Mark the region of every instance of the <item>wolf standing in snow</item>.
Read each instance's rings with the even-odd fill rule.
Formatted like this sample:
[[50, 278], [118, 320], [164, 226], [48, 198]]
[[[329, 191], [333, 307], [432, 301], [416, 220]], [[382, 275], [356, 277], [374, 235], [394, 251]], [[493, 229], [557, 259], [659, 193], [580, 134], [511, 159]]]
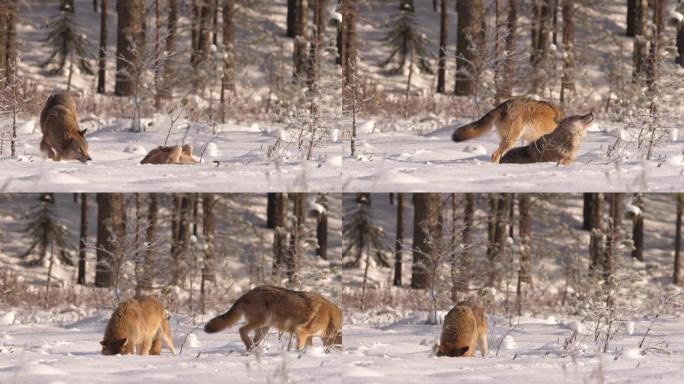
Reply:
[[[246, 324], [239, 329], [240, 337], [249, 351], [264, 338], [272, 326], [281, 331], [296, 334], [297, 350], [312, 345], [312, 338], [316, 336], [321, 338], [325, 346], [342, 345], [341, 329], [342, 325], [342, 312], [337, 306], [320, 295], [315, 293], [290, 290], [273, 286], [264, 285], [256, 287], [239, 298], [235, 302], [227, 312], [212, 319], [206, 324], [204, 330], [208, 333], [215, 333], [232, 326], [244, 317]], [[249, 335], [250, 331], [255, 331], [254, 340]]]
[[555, 162], [564, 165], [570, 165], [575, 159], [580, 145], [583, 139], [586, 135], [586, 130], [594, 120], [593, 112], [585, 115], [581, 115], [571, 116], [561, 121], [558, 127], [552, 132], [543, 136], [535, 141], [526, 146], [515, 148], [506, 153], [501, 160], [501, 163], [519, 163], [517, 164], [540, 162]]
[[40, 143], [40, 149], [51, 159], [55, 161], [66, 160], [77, 160], [83, 162], [92, 160], [88, 153], [88, 145], [85, 137], [86, 129], [82, 130], [79, 129], [76, 106], [74, 99], [68, 94], [58, 93], [50, 95], [40, 115], [40, 126], [43, 137]]
[[161, 355], [162, 340], [174, 356], [175, 354], [172, 335], [168, 321], [165, 315], [165, 309], [157, 298], [150, 296], [142, 296], [122, 302], [113, 313], [108, 323], [103, 340], [101, 342], [103, 355], [130, 354], [136, 352], [141, 355]]
[[482, 308], [474, 302], [468, 301], [464, 301], [459, 303], [449, 311], [445, 318], [437, 352], [437, 356], [459, 357], [464, 356], [471, 357], [475, 355], [476, 349], [476, 345], [479, 345], [483, 358], [487, 353], [488, 349], [487, 335], [488, 329], [487, 321]]
[[564, 113], [557, 107], [549, 103], [524, 97], [507, 100], [486, 114], [480, 119], [474, 122], [458, 128], [452, 133], [452, 141], [459, 142], [480, 136], [496, 126], [501, 140], [498, 149], [492, 154], [492, 161], [498, 163], [504, 155], [508, 151], [522, 138], [532, 141], [555, 130], [560, 120], [564, 118]]
[[192, 154], [193, 147], [189, 144], [186, 144], [181, 147], [180, 145], [170, 146], [160, 146], [154, 149], [147, 154], [140, 163], [143, 164], [188, 164], [197, 163]]

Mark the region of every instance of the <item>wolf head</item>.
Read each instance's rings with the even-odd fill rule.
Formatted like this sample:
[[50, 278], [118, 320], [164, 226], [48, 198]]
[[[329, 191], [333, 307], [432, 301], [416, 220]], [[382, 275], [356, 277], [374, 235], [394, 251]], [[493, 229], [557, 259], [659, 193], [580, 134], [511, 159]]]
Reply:
[[102, 347], [102, 352], [101, 350], [102, 355], [112, 355], [123, 354], [128, 352], [128, 347], [129, 345], [127, 337], [122, 339], [106, 340], [102, 340], [100, 343]]
[[77, 160], [82, 162], [86, 162], [92, 160], [88, 153], [88, 145], [85, 136], [87, 129], [79, 131], [75, 134], [69, 132], [65, 133], [64, 147], [62, 150], [62, 160]]
[[444, 356], [451, 357], [459, 357], [463, 356], [469, 350], [469, 346], [462, 346], [452, 345], [440, 343], [437, 350], [436, 356], [440, 357]]

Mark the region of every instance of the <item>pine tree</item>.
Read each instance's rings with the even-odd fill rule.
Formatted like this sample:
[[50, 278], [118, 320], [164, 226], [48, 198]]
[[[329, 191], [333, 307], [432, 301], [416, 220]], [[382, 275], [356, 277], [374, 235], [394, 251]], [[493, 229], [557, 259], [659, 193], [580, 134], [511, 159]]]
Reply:
[[69, 87], [74, 65], [76, 62], [80, 71], [89, 75], [95, 74], [87, 60], [86, 47], [88, 43], [85, 35], [79, 31], [75, 22], [75, 18], [73, 12], [62, 11], [59, 16], [53, 19], [48, 26], [49, 30], [46, 35], [45, 40], [46, 46], [53, 49], [47, 59], [39, 65], [43, 67], [55, 66], [49, 70], [49, 74], [53, 75], [63, 73], [68, 59], [69, 61], [69, 81], [67, 90]]
[[364, 252], [373, 257], [380, 266], [387, 267], [391, 265], [382, 253], [386, 248], [383, 242], [384, 236], [382, 229], [373, 223], [372, 212], [372, 208], [367, 199], [357, 197], [357, 202], [353, 209], [347, 210], [348, 215], [343, 221], [343, 237], [346, 241], [347, 245], [343, 252], [343, 258], [351, 255], [352, 260], [345, 262], [345, 266], [356, 268], [360, 266]]
[[46, 257], [49, 250], [54, 247], [58, 253], [60, 260], [67, 265], [75, 265], [70, 257], [69, 252], [70, 247], [68, 243], [69, 234], [64, 224], [59, 221], [54, 212], [55, 208], [54, 194], [48, 193], [40, 195], [40, 203], [32, 209], [30, 215], [33, 219], [30, 221], [25, 230], [32, 240], [31, 247], [23, 254], [23, 258], [30, 256], [35, 248], [39, 246], [39, 252], [38, 259], [29, 261], [32, 266], [41, 263]]
[[409, 66], [413, 66], [416, 56], [418, 60], [417, 63], [423, 72], [432, 74], [433, 72], [429, 60], [429, 56], [426, 49], [428, 42], [424, 34], [419, 32], [415, 23], [414, 16], [412, 12], [403, 11], [390, 22], [390, 30], [387, 34], [384, 39], [391, 47], [392, 51], [388, 58], [380, 65], [384, 67], [391, 63], [398, 54], [399, 61], [397, 66], [389, 71], [394, 74], [402, 72], [406, 64], [407, 58], [409, 59]]

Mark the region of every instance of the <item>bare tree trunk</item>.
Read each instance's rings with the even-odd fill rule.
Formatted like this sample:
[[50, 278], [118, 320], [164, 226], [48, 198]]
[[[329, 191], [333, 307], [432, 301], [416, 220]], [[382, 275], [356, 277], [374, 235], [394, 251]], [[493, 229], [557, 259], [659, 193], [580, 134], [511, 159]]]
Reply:
[[78, 273], [77, 284], [86, 285], [86, 249], [87, 245], [88, 223], [88, 195], [85, 193], [81, 193], [81, 217], [80, 226], [79, 249], [79, 256]]
[[551, 39], [552, 32], [553, 0], [535, 0], [535, 19], [532, 25], [532, 53], [531, 58], [532, 64], [535, 70], [535, 74], [533, 82], [533, 91], [538, 92], [543, 89], [546, 83], [546, 67]]
[[603, 194], [597, 193], [592, 195], [593, 199], [592, 206], [593, 210], [592, 215], [592, 225], [590, 241], [590, 267], [589, 265], [590, 275], [593, 275], [598, 268], [601, 260], [604, 248], [604, 242], [603, 209]]
[[633, 68], [633, 78], [636, 82], [641, 75], [644, 69], [646, 59], [648, 42], [646, 38], [648, 15], [648, 0], [637, 0], [637, 5], [635, 11], [634, 36]]
[[6, 63], [6, 84], [14, 89], [16, 88], [17, 56], [16, 26], [18, 9], [18, 0], [9, 0], [6, 6], [7, 12], [7, 16], [6, 18], [7, 22], [6, 26], [7, 30], [6, 35], [6, 51], [5, 49], [6, 57], [5, 61]]
[[606, 252], [604, 253], [603, 264], [603, 275], [604, 281], [609, 282], [612, 278], [615, 270], [615, 266], [619, 250], [618, 246], [621, 238], [621, 234], [620, 225], [622, 220], [623, 210], [622, 200], [624, 196], [620, 193], [610, 193], [606, 198], [609, 204], [609, 222], [606, 240]]
[[440, 15], [440, 36], [438, 58], [438, 72], [437, 93], [445, 93], [446, 65], [446, 59], [448, 39], [448, 0], [441, 0]]
[[173, 267], [172, 280], [175, 285], [182, 285], [185, 279], [188, 265], [187, 260], [187, 253], [191, 233], [191, 229], [190, 225], [191, 221], [191, 198], [186, 194], [182, 194], [178, 198], [180, 204], [176, 206], [178, 210], [177, 214], [178, 226], [175, 251], [172, 255], [173, 261]]
[[575, 9], [575, 0], [563, 0], [562, 12], [563, 14], [563, 46], [564, 44], [563, 77], [561, 83], [561, 92], [560, 99], [561, 105], [564, 105], [566, 98], [566, 91], [575, 91], [575, 51], [574, 47], [575, 35], [574, 17]]
[[277, 193], [267, 193], [267, 219], [266, 228], [270, 229], [274, 229], [276, 226], [275, 222], [276, 216]]
[[[108, 0], [101, 0], [100, 34], [99, 50], [98, 55], [98, 75], [97, 92], [101, 94], [106, 94], [106, 59], [108, 27]], [[96, 0], [94, 2], [96, 5]]]
[[284, 263], [287, 257], [289, 238], [288, 211], [288, 193], [276, 193], [276, 206], [274, 224], [275, 222], [274, 233], [274, 257], [273, 274], [277, 276], [281, 275], [285, 271], [285, 267]]
[[97, 193], [98, 212], [97, 233], [97, 258], [95, 282], [95, 287], [110, 287], [114, 285], [115, 271], [122, 261], [125, 241], [124, 195], [120, 193]]
[[634, 216], [633, 221], [633, 229], [632, 236], [634, 247], [632, 252], [632, 256], [638, 260], [644, 262], [643, 253], [644, 229], [644, 205], [643, 198], [642, 194], [636, 194], [633, 204], [640, 210], [639, 214]]
[[318, 198], [318, 203], [322, 205], [325, 210], [323, 213], [318, 216], [318, 222], [316, 228], [316, 236], [318, 245], [315, 254], [325, 260], [329, 259], [327, 255], [328, 243], [328, 207], [327, 198], [325, 194], [321, 194]]
[[136, 84], [135, 80], [140, 63], [142, 59], [141, 55], [143, 51], [144, 37], [143, 33], [144, 13], [144, 5], [142, 0], [117, 0], [117, 7], [118, 22], [117, 27], [117, 68], [115, 88], [115, 95], [120, 96], [134, 96]]
[[292, 38], [296, 37], [296, 26], [298, 6], [298, 0], [287, 0], [287, 19], [286, 36]]
[[677, 201], [676, 204], [676, 227], [674, 256], [673, 279], [673, 284], [680, 284], [680, 268], [681, 264], [680, 257], [682, 234], [682, 213], [684, 206], [684, 194], [678, 193], [676, 196]]
[[155, 270], [154, 266], [157, 255], [157, 246], [158, 210], [159, 198], [156, 193], [150, 193], [147, 210], [147, 226], [145, 230], [145, 240], [147, 247], [145, 251], [142, 272], [142, 276], [138, 282], [138, 288], [140, 292], [148, 291], [152, 288], [155, 276]]
[[414, 201], [414, 224], [413, 247], [413, 260], [411, 282], [411, 288], [418, 289], [425, 289], [429, 287], [431, 279], [432, 264], [435, 257], [436, 248], [435, 250], [436, 243], [441, 237], [441, 196], [436, 193], [416, 193], [413, 195]]
[[297, 0], [297, 8], [293, 57], [294, 64], [293, 81], [303, 80], [307, 71], [308, 55], [308, 8], [309, 0]]
[[477, 85], [477, 73], [480, 69], [481, 63], [480, 51], [482, 47], [477, 46], [481, 39], [482, 29], [482, 25], [483, 5], [482, 0], [460, 0], [457, 2], [458, 12], [457, 55], [457, 67], [455, 87], [455, 94], [461, 96], [467, 96], [475, 94]]
[[224, 57], [223, 75], [220, 99], [221, 101], [221, 121], [225, 124], [225, 91], [235, 92], [235, 40], [234, 42], [235, 30], [234, 20], [235, 12], [235, 0], [224, 0], [223, 7], [223, 35]]
[[[519, 278], [521, 282], [528, 284], [532, 284], [532, 279], [530, 271], [532, 259], [531, 258], [531, 231], [532, 219], [530, 209], [531, 211], [531, 200], [529, 194], [521, 194], [518, 196], [519, 210], [519, 230], [521, 254], [520, 257], [520, 263]], [[518, 295], [522, 294], [518, 291]]]
[[357, 9], [357, 0], [342, 0], [342, 14], [343, 18], [342, 25], [342, 55], [341, 59], [343, 67], [343, 111], [348, 111], [355, 105], [356, 101], [352, 96], [352, 89], [355, 84], [357, 53], [356, 19]]
[[593, 227], [592, 224], [592, 217], [593, 209], [592, 205], [594, 200], [594, 194], [590, 193], [583, 193], [583, 224], [582, 229], [590, 232]]
[[395, 255], [394, 271], [393, 286], [402, 286], [403, 251], [404, 233], [404, 217], [403, 213], [404, 209], [404, 197], [402, 193], [397, 193], [396, 230]]
[[164, 51], [166, 56], [163, 65], [162, 85], [159, 91], [162, 99], [169, 99], [172, 97], [175, 80], [175, 66], [176, 44], [179, 13], [179, 7], [178, 0], [168, 0], [168, 17]]
[[627, 0], [626, 28], [626, 36], [631, 37], [635, 37], [635, 27], [636, 11], [638, 0]]
[[216, 198], [214, 194], [208, 193], [204, 193], [202, 202], [203, 218], [203, 227], [202, 231], [204, 236], [204, 241], [205, 247], [203, 269], [202, 267], [203, 280], [214, 282], [216, 281], [215, 260], [215, 226], [216, 228], [215, 220], [214, 207], [216, 203]]

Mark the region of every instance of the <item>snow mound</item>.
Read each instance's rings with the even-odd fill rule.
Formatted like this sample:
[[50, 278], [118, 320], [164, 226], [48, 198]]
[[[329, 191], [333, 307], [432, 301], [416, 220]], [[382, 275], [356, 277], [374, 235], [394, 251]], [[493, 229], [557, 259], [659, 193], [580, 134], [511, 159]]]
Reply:
[[331, 129], [329, 132], [329, 138], [331, 142], [336, 143], [339, 141], [339, 134], [340, 130], [338, 129]]
[[632, 359], [639, 359], [643, 358], [643, 356], [639, 348], [629, 348], [624, 350], [623, 355], [625, 358]]
[[314, 357], [325, 357], [326, 355], [325, 348], [321, 346], [313, 346], [306, 349], [306, 355]]
[[337, 167], [342, 167], [343, 163], [342, 156], [340, 156], [334, 155], [336, 156], [332, 156], [328, 157], [326, 162], [332, 166]]
[[479, 144], [468, 144], [463, 150], [463, 152], [475, 154], [480, 155], [487, 155], [487, 151], [485, 147]]
[[206, 145], [206, 148], [204, 152], [204, 157], [216, 157], [220, 156], [220, 152], [216, 143], [211, 142]]
[[588, 126], [586, 131], [589, 132], [600, 132], [601, 130], [601, 129], [597, 122], [595, 121]]
[[369, 369], [364, 367], [356, 366], [357, 367], [345, 368], [344, 371], [344, 378], [354, 378], [375, 377], [382, 377], [382, 374], [374, 370]]
[[10, 311], [3, 314], [0, 314], [0, 325], [6, 326], [11, 325], [13, 325], [16, 318], [16, 315], [14, 311]]
[[136, 154], [140, 155], [144, 155], [143, 156], [147, 154], [147, 151], [143, 146], [139, 145], [130, 145], [125, 147], [123, 151], [126, 153]]
[[189, 334], [186, 341], [187, 345], [191, 348], [198, 348], [201, 346], [198, 337], [194, 334]]
[[29, 135], [33, 133], [36, 127], [36, 125], [34, 121], [25, 121], [23, 122], [18, 122], [17, 125], [17, 135]]
[[62, 185], [71, 185], [76, 184], [80, 185], [87, 184], [85, 181], [80, 178], [71, 175], [67, 173], [56, 171], [58, 172], [48, 172], [41, 174], [32, 177], [45, 184]]
[[674, 155], [669, 157], [668, 157], [665, 162], [670, 165], [679, 166], [684, 166], [684, 155]]
[[509, 350], [516, 349], [517, 345], [512, 335], [505, 335], [502, 341], [502, 346], [504, 349]]
[[362, 134], [369, 134], [373, 132], [375, 128], [375, 120], [369, 120], [357, 126], [357, 133]]
[[628, 321], [626, 324], [626, 330], [627, 334], [632, 335], [634, 334], [636, 325], [634, 321]]
[[553, 325], [558, 324], [558, 322], [555, 317], [556, 316], [551, 315], [546, 318], [546, 323], [549, 324]]
[[67, 372], [38, 362], [31, 362], [10, 368], [10, 370], [13, 370], [18, 377], [25, 376], [56, 376], [67, 375]]
[[678, 131], [680, 131], [676, 128], [671, 128], [669, 131], [669, 135], [670, 141], [675, 142], [677, 142], [678, 138]]

